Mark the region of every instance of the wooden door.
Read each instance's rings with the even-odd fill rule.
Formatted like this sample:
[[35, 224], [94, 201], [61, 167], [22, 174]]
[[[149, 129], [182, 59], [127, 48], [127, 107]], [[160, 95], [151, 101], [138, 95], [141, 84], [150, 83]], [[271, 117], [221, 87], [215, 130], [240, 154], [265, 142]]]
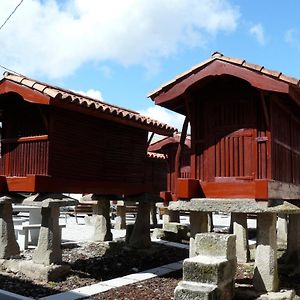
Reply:
[[256, 144], [255, 140], [256, 136], [256, 129], [254, 125], [256, 117], [255, 108], [255, 102], [250, 99], [235, 99], [228, 101], [222, 100], [206, 101], [206, 119], [204, 147], [204, 177], [206, 181], [221, 181], [244, 180], [254, 180], [255, 176], [256, 148]]

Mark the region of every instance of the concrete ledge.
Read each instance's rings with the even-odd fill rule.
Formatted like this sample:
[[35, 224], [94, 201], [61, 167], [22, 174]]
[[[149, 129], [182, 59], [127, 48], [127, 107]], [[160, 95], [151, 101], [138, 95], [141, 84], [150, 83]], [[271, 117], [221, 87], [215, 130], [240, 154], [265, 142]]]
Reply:
[[300, 208], [291, 202], [287, 201], [279, 200], [259, 201], [255, 199], [234, 199], [200, 198], [194, 198], [189, 201], [185, 201], [181, 200], [174, 202], [170, 202], [168, 209], [176, 211], [190, 211], [209, 212], [213, 212], [218, 211], [230, 213], [273, 213], [296, 214], [300, 214]]
[[31, 300], [34, 298], [31, 298], [20, 295], [13, 293], [0, 289], [0, 299], [11, 300]]

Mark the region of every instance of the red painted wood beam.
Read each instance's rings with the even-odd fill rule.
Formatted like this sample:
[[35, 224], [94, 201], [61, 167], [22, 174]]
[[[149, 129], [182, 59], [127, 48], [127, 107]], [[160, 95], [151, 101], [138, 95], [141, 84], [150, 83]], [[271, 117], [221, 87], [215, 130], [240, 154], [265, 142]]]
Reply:
[[31, 103], [49, 105], [50, 101], [50, 97], [38, 92], [34, 91], [27, 87], [21, 85], [4, 79], [2, 83], [0, 83], [0, 94], [4, 94], [9, 93], [11, 92], [16, 93], [23, 97], [24, 100]]
[[171, 87], [167, 87], [152, 97], [156, 104], [162, 104], [175, 99], [185, 93], [187, 89], [196, 83], [207, 77], [212, 76], [230, 75], [235, 77], [240, 78], [250, 83], [254, 87], [263, 90], [284, 93], [288, 94], [290, 90], [289, 84], [285, 82], [269, 77], [261, 73], [257, 72], [228, 63], [216, 60], [204, 68], [194, 72], [187, 76], [183, 78], [178, 79], [177, 83], [175, 82]]

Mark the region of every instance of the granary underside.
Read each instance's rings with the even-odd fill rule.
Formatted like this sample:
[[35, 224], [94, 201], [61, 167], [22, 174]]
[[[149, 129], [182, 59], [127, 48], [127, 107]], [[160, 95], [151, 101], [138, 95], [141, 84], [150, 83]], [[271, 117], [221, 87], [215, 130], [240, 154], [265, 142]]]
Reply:
[[228, 198], [252, 198], [261, 199], [278, 198], [299, 199], [300, 195], [300, 95], [299, 80], [287, 77], [281, 73], [268, 70], [263, 67], [249, 64], [244, 61], [221, 56], [219, 53], [209, 60], [176, 78], [150, 95], [155, 103], [185, 115], [191, 126], [191, 174], [190, 179], [179, 179], [173, 193], [177, 194], [177, 198], [207, 197]]
[[140, 115], [138, 113], [86, 97], [73, 92], [61, 89], [17, 75], [7, 74], [0, 83], [0, 104], [2, 128], [1, 145], [1, 191], [34, 192], [60, 192], [114, 194], [135, 194], [143, 192], [153, 192], [158, 187], [153, 178], [148, 177], [155, 173], [146, 169], [148, 165], [150, 169], [155, 164], [149, 164], [147, 155], [148, 137], [148, 132], [153, 132], [165, 135], [172, 135], [175, 129], [167, 125]]

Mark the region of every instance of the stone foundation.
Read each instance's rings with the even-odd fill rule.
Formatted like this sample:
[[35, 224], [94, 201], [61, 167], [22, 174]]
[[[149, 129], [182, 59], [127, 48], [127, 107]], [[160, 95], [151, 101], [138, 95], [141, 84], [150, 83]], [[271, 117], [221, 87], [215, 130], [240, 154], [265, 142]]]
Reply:
[[200, 234], [196, 234], [194, 245], [195, 256], [184, 260], [183, 267], [183, 281], [179, 283], [175, 290], [175, 300], [201, 299], [230, 300], [233, 298], [234, 292], [234, 278], [236, 270], [235, 236], [233, 235], [218, 234], [214, 233], [204, 233]]

